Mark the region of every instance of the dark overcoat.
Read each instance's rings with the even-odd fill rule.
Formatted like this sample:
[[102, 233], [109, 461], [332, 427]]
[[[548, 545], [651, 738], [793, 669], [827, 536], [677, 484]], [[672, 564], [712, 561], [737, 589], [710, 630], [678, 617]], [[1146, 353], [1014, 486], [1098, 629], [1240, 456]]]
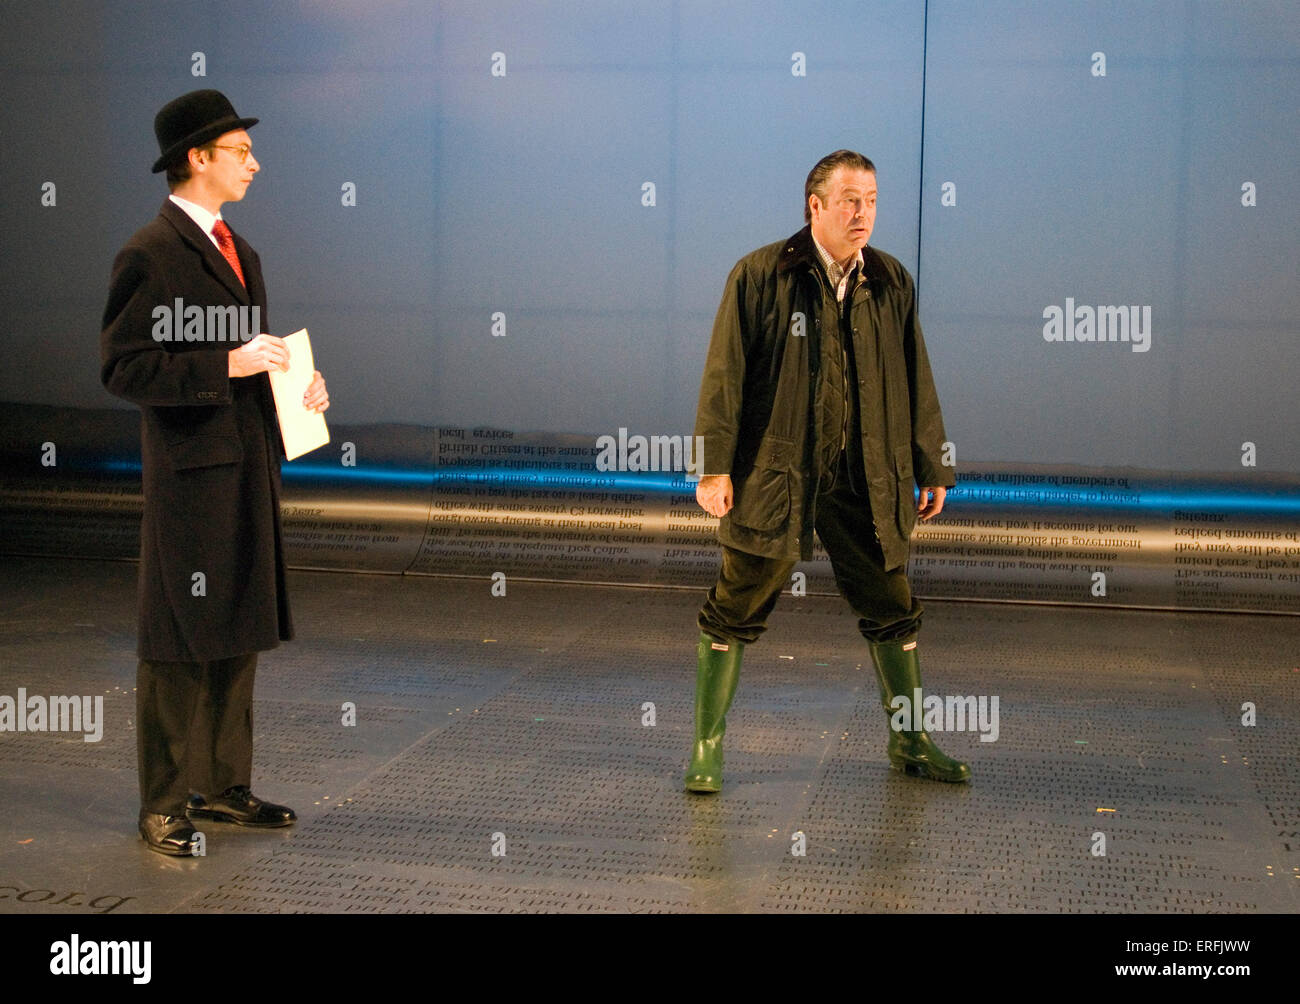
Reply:
[[280, 435], [267, 373], [237, 379], [228, 376], [228, 352], [242, 344], [237, 340], [177, 340], [161, 340], [159, 306], [175, 310], [178, 298], [187, 307], [259, 307], [262, 333], [267, 331], [265, 288], [257, 254], [237, 233], [234, 240], [247, 288], [199, 225], [168, 199], [157, 217], [129, 239], [115, 260], [101, 331], [102, 380], [108, 391], [141, 407], [143, 504], [139, 577], [139, 656], [148, 660], [203, 662], [269, 649], [292, 637], [280, 521]]
[[[703, 374], [695, 431], [703, 451], [701, 474], [732, 476], [735, 505], [721, 521], [718, 539], [727, 546], [764, 557], [798, 560], [811, 558], [821, 457], [815, 406], [822, 337], [832, 336], [841, 310], [821, 268], [809, 226], [786, 240], [760, 248], [740, 260], [729, 275], [716, 318]], [[872, 516], [888, 569], [905, 564], [916, 519], [915, 486], [954, 486], [955, 468], [944, 464], [946, 435], [917, 313], [914, 281], [896, 258], [867, 246], [860, 280], [849, 294], [851, 335], [858, 376], [859, 434]]]

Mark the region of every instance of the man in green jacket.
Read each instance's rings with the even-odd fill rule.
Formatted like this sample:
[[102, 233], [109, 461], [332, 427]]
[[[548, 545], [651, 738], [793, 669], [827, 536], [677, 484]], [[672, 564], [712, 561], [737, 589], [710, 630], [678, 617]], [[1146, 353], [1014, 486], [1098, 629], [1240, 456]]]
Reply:
[[[937, 515], [956, 476], [945, 460], [946, 437], [916, 310], [914, 280], [895, 258], [866, 246], [875, 220], [877, 187], [874, 164], [859, 153], [842, 149], [820, 160], [805, 180], [805, 229], [743, 257], [729, 275], [711, 337], [694, 432], [703, 449], [698, 504], [721, 520], [722, 567], [700, 613], [694, 747], [684, 786], [695, 793], [720, 791], [725, 716], [736, 690], [744, 645], [755, 642], [798, 561], [811, 559], [814, 529], [828, 552], [839, 589], [855, 612], [872, 655], [888, 721], [896, 695], [912, 701], [921, 687], [916, 647], [922, 608], [913, 596], [904, 570], [914, 523]], [[969, 780], [969, 767], [942, 754], [924, 731], [889, 730], [890, 765], [911, 775], [957, 782]]]

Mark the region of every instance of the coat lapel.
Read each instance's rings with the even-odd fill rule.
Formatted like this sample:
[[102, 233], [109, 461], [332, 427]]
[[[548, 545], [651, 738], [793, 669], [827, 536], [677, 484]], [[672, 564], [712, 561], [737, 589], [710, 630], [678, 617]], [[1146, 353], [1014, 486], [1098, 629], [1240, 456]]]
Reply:
[[[168, 198], [159, 212], [177, 231], [180, 236], [200, 257], [206, 270], [223, 285], [241, 305], [251, 305], [250, 293], [239, 280], [233, 269], [210, 239], [190, 217]], [[241, 264], [247, 277], [249, 273], [247, 254], [240, 254]], [[244, 241], [236, 237], [237, 254]]]
[[232, 231], [238, 257], [239, 257], [247, 286], [246, 294], [252, 303], [261, 306], [264, 316], [266, 311], [266, 294], [261, 273], [260, 267], [253, 267], [258, 258], [248, 243], [239, 234]]

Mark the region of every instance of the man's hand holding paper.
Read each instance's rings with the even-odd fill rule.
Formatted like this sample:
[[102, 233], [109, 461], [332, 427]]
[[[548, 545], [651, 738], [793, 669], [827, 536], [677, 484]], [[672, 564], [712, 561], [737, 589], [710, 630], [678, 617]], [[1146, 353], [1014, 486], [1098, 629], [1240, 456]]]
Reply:
[[329, 406], [329, 399], [324, 379], [319, 371], [314, 371], [314, 378], [304, 395], [303, 404], [306, 409], [322, 414]]
[[280, 340], [288, 353], [287, 366], [282, 369], [268, 368], [287, 460], [292, 460], [329, 442], [329, 432], [322, 414], [330, 404], [323, 376], [314, 367], [308, 332], [303, 329]]

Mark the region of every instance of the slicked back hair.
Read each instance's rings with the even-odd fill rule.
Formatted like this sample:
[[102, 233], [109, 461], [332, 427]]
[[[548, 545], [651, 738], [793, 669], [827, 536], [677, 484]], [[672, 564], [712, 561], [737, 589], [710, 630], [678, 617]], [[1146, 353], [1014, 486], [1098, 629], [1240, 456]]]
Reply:
[[844, 166], [857, 170], [863, 170], [875, 174], [875, 167], [870, 159], [859, 153], [845, 149], [841, 149], [825, 156], [809, 172], [805, 184], [804, 211], [805, 223], [811, 223], [812, 218], [808, 199], [815, 193], [824, 206], [826, 200], [825, 188], [828, 181], [837, 168]]

